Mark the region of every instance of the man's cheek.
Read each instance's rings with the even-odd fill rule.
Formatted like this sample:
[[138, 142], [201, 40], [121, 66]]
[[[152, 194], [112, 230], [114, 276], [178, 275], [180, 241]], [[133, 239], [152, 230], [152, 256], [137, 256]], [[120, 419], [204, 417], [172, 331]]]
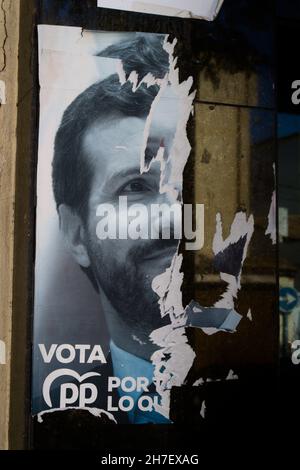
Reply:
[[105, 257], [107, 259], [116, 260], [118, 264], [125, 264], [128, 260], [128, 253], [136, 244], [130, 240], [113, 240], [107, 239], [105, 240], [97, 240], [99, 248]]
[[165, 272], [171, 265], [171, 260], [163, 259], [157, 259], [150, 262], [146, 261], [142, 261], [138, 266], [139, 270], [148, 281], [149, 279], [150, 286], [152, 286], [152, 282], [155, 277]]

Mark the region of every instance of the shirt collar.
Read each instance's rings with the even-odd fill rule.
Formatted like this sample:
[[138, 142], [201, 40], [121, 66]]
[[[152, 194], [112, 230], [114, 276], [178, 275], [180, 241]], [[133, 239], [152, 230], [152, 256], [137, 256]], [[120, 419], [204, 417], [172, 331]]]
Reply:
[[[154, 374], [154, 367], [152, 363], [130, 353], [118, 347], [111, 339], [110, 344], [110, 348], [113, 367], [114, 375], [122, 380], [123, 378], [127, 377], [131, 377], [135, 379], [139, 377], [145, 377], [148, 379], [149, 385], [152, 383]], [[119, 396], [128, 395], [133, 397], [135, 401], [138, 399], [142, 392], [135, 391], [128, 393], [119, 388]]]
[[[154, 374], [154, 368], [153, 364], [126, 351], [120, 348], [111, 340], [110, 343], [110, 347], [113, 369], [114, 375], [121, 380], [126, 377], [131, 377], [135, 379], [139, 377], [147, 377], [149, 385], [152, 383]], [[133, 409], [128, 412], [128, 417], [130, 422], [133, 422], [136, 410], [138, 400], [142, 393], [142, 391], [135, 390], [131, 392], [126, 392], [119, 387], [118, 392], [120, 396], [128, 395], [133, 398], [135, 405]]]

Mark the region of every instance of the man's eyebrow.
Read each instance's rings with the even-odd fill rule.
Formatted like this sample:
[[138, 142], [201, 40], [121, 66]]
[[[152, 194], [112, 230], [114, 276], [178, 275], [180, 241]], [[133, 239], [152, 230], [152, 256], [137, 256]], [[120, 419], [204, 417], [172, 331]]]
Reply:
[[[153, 175], [160, 175], [160, 170], [153, 169], [151, 165], [147, 173], [141, 172], [140, 166], [134, 166], [132, 167], [120, 170], [108, 177], [104, 184], [104, 191], [108, 190], [110, 187], [119, 182], [120, 179], [125, 179], [130, 176], [143, 177], [148, 174]], [[162, 141], [159, 141], [159, 139], [149, 137], [148, 140], [146, 149], [145, 153], [146, 159], [148, 155], [153, 158], [155, 157], [153, 150], [155, 149], [155, 152], [157, 152], [160, 145], [162, 145]]]
[[124, 170], [120, 170], [115, 173], [112, 174], [111, 177], [108, 178], [107, 183], [111, 184], [117, 180], [126, 178], [129, 176], [141, 176], [140, 167], [135, 166], [135, 167], [123, 169]]
[[146, 178], [148, 173], [149, 174], [154, 176], [160, 174], [159, 170], [153, 169], [151, 166], [147, 173], [141, 173], [140, 168], [139, 166], [135, 166], [133, 167], [120, 170], [108, 177], [104, 184], [104, 188], [107, 190], [108, 189], [115, 184], [121, 183], [120, 182], [120, 180], [125, 179], [131, 176], [132, 177], [139, 177]]

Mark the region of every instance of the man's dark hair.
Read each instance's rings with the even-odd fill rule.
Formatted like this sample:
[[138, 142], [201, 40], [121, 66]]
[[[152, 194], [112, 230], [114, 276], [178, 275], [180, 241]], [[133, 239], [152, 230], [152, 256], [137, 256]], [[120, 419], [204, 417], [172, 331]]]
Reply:
[[[99, 119], [104, 119], [116, 115], [143, 117], [148, 115], [152, 103], [159, 90], [157, 85], [147, 87], [144, 83], [134, 93], [130, 81], [121, 86], [118, 74], [114, 74], [104, 80], [94, 84], [81, 93], [68, 107], [65, 111], [55, 139], [54, 149], [53, 170], [52, 174], [54, 195], [57, 207], [63, 203], [79, 213], [84, 221], [86, 216], [86, 205], [90, 190], [92, 174], [90, 166], [82, 150], [82, 141], [86, 131], [91, 125]], [[164, 36], [158, 35], [137, 35], [135, 39], [111, 46], [97, 55], [99, 56], [121, 59], [126, 76], [127, 78], [132, 71], [137, 71], [140, 82], [149, 72], [157, 78], [163, 78], [169, 69], [169, 57], [163, 46]]]

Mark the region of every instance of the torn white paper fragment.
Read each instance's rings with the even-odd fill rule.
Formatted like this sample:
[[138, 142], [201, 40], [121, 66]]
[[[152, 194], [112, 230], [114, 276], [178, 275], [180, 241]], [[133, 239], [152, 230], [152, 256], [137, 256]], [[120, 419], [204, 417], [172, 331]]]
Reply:
[[0, 340], [0, 364], [4, 365], [5, 363], [6, 365], [6, 349], [4, 341]]
[[[268, 226], [265, 232], [265, 235], [269, 235], [272, 241], [272, 245], [276, 244], [277, 238], [277, 221], [276, 208], [277, 204], [276, 191], [274, 190], [272, 195], [269, 213], [268, 216]], [[281, 212], [279, 207], [279, 237], [281, 240], [283, 236], [288, 236], [288, 212], [286, 208], [286, 212], [283, 217], [283, 212]], [[276, 168], [274, 162], [273, 167], [274, 181], [276, 187]], [[286, 223], [280, 224], [281, 220], [281, 215]]]
[[2, 80], [0, 80], [0, 103], [1, 105], [6, 104], [6, 91], [5, 82]]
[[[57, 52], [62, 52], [69, 55], [76, 56], [88, 55], [95, 57], [99, 51], [104, 49], [115, 43], [123, 40], [125, 41], [136, 36], [135, 32], [121, 32], [101, 31], [103, 30], [95, 31], [85, 30], [81, 27], [67, 26], [45, 25], [38, 25], [39, 47], [39, 53], [40, 55], [42, 50], [49, 50]], [[101, 79], [101, 75], [98, 79]]]
[[87, 411], [94, 416], [100, 419], [102, 414], [108, 417], [110, 421], [114, 421], [117, 425], [117, 422], [113, 415], [107, 411], [102, 409], [97, 408], [85, 407], [68, 407], [66, 408], [51, 408], [53, 409], [43, 411], [37, 414], [37, 419], [40, 424], [41, 422], [42, 424], [44, 415], [55, 412], [62, 412], [68, 410], [77, 410], [81, 411], [82, 410]]
[[203, 330], [208, 328], [212, 328], [217, 330], [222, 330], [230, 332], [234, 332], [242, 318], [243, 317], [232, 309], [221, 308], [211, 307], [202, 307], [195, 301], [193, 299], [185, 309], [186, 317], [186, 327], [193, 327], [200, 328]]
[[200, 378], [196, 380], [193, 384], [193, 386], [200, 386], [204, 384], [204, 379], [202, 378]]
[[[231, 226], [229, 236], [225, 239], [223, 239], [223, 231], [221, 214], [218, 213], [216, 217], [216, 232], [213, 241], [213, 251], [216, 256], [221, 252], [225, 253], [233, 245], [237, 246], [237, 244], [241, 243], [242, 251], [241, 249], [239, 264], [235, 273], [224, 272], [226, 265], [223, 260], [224, 265], [220, 272], [220, 278], [228, 284], [226, 292], [223, 294], [221, 299], [215, 303], [215, 307], [230, 308], [234, 309], [234, 300], [237, 296], [238, 292], [241, 287], [241, 275], [243, 264], [247, 255], [248, 247], [254, 231], [254, 220], [253, 215], [248, 216], [243, 212], [237, 212]], [[229, 256], [234, 256], [231, 252]], [[224, 258], [226, 261], [226, 256]]]
[[224, 0], [145, 0], [141, 1], [127, 0], [98, 0], [97, 3], [98, 7], [144, 13], [185, 18], [189, 18], [204, 19], [210, 21], [215, 19], [219, 12]]
[[230, 370], [226, 378], [226, 380], [238, 380], [238, 375], [234, 374], [233, 370]]
[[266, 230], [265, 235], [269, 235], [272, 241], [272, 245], [276, 244], [276, 195], [275, 191], [273, 191], [270, 208], [268, 216], [268, 226]]
[[203, 401], [202, 404], [200, 412], [200, 414], [204, 420], [205, 416], [206, 408], [205, 401]]
[[[169, 43], [166, 36], [164, 43], [164, 48], [169, 55], [169, 72], [159, 84], [159, 91], [152, 104], [151, 109], [146, 121], [144, 133], [144, 143], [141, 154], [141, 173], [148, 171], [151, 165], [157, 160], [160, 164], [161, 177], [160, 182], [160, 193], [167, 195], [170, 200], [182, 202], [183, 172], [190, 153], [191, 147], [187, 135], [187, 124], [192, 111], [195, 92], [191, 92], [193, 81], [191, 77], [180, 83], [179, 71], [176, 66], [177, 60], [174, 56], [175, 41]], [[160, 347], [151, 357], [151, 361], [154, 367], [154, 375], [153, 380], [160, 398], [160, 403], [155, 406], [155, 410], [165, 417], [169, 419], [170, 405], [170, 388], [182, 385], [194, 361], [195, 353], [188, 343], [188, 339], [185, 332], [186, 316], [182, 302], [182, 290], [183, 275], [181, 271], [182, 261], [182, 254], [178, 255], [179, 242], [177, 252], [174, 256], [170, 267], [152, 280], [152, 288], [159, 297], [158, 301], [162, 318], [169, 314], [171, 323], [163, 327], [154, 330], [150, 336], [151, 341]], [[166, 123], [175, 130], [167, 157], [164, 157], [164, 148], [167, 143], [159, 148], [156, 155], [146, 165], [145, 152], [148, 141], [151, 137], [152, 130], [155, 126], [157, 113], [164, 114]], [[146, 80], [153, 80], [152, 76]]]

